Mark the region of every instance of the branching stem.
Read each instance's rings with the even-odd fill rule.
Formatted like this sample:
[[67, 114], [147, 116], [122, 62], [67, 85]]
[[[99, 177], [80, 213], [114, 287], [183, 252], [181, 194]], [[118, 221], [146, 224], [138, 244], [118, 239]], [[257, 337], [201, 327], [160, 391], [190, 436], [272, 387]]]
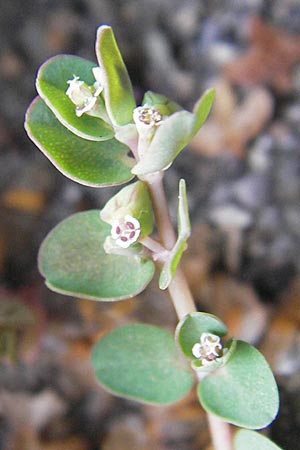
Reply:
[[[168, 206], [163, 185], [163, 173], [161, 172], [144, 177], [144, 181], [147, 183], [152, 200], [153, 207], [156, 219], [157, 228], [162, 246], [169, 250], [173, 247], [176, 241], [176, 235], [171, 220]], [[183, 273], [179, 267], [168, 289], [173, 304], [179, 320], [188, 314], [196, 311], [196, 307], [189, 287]], [[232, 441], [231, 432], [229, 424], [221, 420], [211, 413], [207, 413], [207, 417], [214, 447], [215, 450], [232, 450]]]
[[150, 251], [152, 255], [153, 261], [160, 261], [164, 262], [168, 256], [170, 252], [157, 241], [148, 236], [145, 236], [139, 240], [140, 243]]

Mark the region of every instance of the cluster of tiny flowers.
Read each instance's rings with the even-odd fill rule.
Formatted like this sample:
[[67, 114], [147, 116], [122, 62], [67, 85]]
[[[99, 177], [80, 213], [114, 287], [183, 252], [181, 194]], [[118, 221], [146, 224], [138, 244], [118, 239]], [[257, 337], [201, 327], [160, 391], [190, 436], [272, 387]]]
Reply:
[[211, 333], [202, 333], [200, 337], [200, 343], [193, 344], [192, 353], [197, 359], [201, 360], [203, 366], [209, 365], [210, 363], [223, 355], [223, 349], [220, 337]]
[[100, 67], [96, 67], [92, 69], [96, 81], [93, 86], [89, 86], [77, 76], [73, 74], [73, 79], [67, 81], [69, 86], [66, 92], [66, 94], [74, 104], [76, 107], [76, 114], [79, 118], [85, 113], [90, 112], [95, 106], [97, 100], [103, 89], [103, 86], [101, 80], [101, 71]]
[[116, 244], [123, 248], [127, 248], [138, 240], [141, 230], [139, 221], [130, 215], [126, 215], [123, 220], [116, 220], [112, 225], [111, 233], [111, 237], [115, 240]]

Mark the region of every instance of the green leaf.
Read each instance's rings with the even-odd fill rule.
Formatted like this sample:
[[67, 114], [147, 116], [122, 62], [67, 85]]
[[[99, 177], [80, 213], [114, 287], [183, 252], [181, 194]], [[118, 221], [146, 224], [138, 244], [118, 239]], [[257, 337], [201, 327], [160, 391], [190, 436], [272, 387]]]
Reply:
[[178, 217], [178, 237], [174, 247], [170, 252], [168, 259], [163, 266], [161, 272], [159, 280], [159, 285], [160, 289], [167, 289], [174, 276], [183, 254], [187, 247], [187, 241], [191, 233], [191, 229], [188, 209], [188, 205], [186, 193], [186, 187], [185, 180], [181, 179], [179, 183], [179, 194]]
[[162, 290], [166, 290], [169, 286], [176, 273], [176, 271], [181, 260], [182, 256], [184, 252], [187, 248], [186, 240], [180, 240], [179, 238], [173, 248], [170, 252], [167, 260], [164, 264], [161, 271], [159, 279], [159, 288]]
[[132, 158], [127, 157], [128, 147], [114, 139], [98, 142], [85, 140], [73, 134], [61, 124], [50, 110], [40, 98], [36, 98], [29, 107], [26, 115], [25, 126], [28, 135], [37, 146], [60, 171], [66, 176], [79, 183], [90, 186], [98, 187], [121, 184], [131, 180], [133, 176], [130, 169], [132, 165]]
[[196, 103], [193, 109], [193, 113], [195, 114], [195, 118], [194, 125], [193, 135], [195, 135], [205, 123], [212, 108], [215, 97], [216, 92], [215, 89], [209, 89], [204, 92], [202, 96]]
[[114, 394], [146, 403], [157, 404], [169, 404], [181, 400], [191, 389], [194, 381], [191, 373], [179, 356], [175, 345], [173, 336], [168, 332], [155, 326], [143, 324], [136, 324], [122, 327], [113, 331], [96, 344], [92, 356], [92, 362], [98, 381], [107, 389]]
[[68, 87], [68, 80], [73, 79], [74, 75], [78, 77], [89, 85], [92, 85], [96, 81], [91, 70], [98, 65], [79, 57], [68, 55], [60, 55], [49, 59], [41, 66], [38, 72], [36, 84], [38, 93], [62, 124], [72, 132], [81, 137], [86, 139], [99, 141], [103, 140], [110, 139], [114, 136], [114, 132], [111, 126], [101, 119], [84, 114], [80, 117], [76, 117], [76, 107], [66, 94]]
[[165, 169], [169, 166], [184, 147], [188, 144], [204, 123], [207, 118], [214, 99], [215, 91], [212, 89], [205, 92], [195, 106], [193, 114], [187, 111], [178, 111], [165, 118], [162, 123], [157, 129], [147, 151], [140, 160], [131, 171], [137, 175], [144, 175]]
[[121, 55], [112, 30], [110, 26], [104, 25], [98, 28], [96, 43], [96, 53], [99, 65], [103, 71], [104, 93], [105, 102], [108, 114], [113, 124], [119, 126], [125, 125], [133, 121], [133, 111], [136, 106], [131, 83], [128, 73]]
[[104, 241], [110, 234], [110, 226], [100, 220], [99, 211], [94, 210], [75, 214], [59, 224], [48, 234], [41, 247], [39, 254], [39, 267], [41, 274], [45, 277], [47, 286], [54, 291], [73, 296], [105, 301], [126, 299], [135, 295], [142, 291], [151, 280], [154, 274], [154, 265], [151, 260], [130, 255], [124, 256], [106, 254], [103, 248]]
[[171, 100], [167, 97], [161, 94], [155, 93], [151, 91], [147, 91], [144, 96], [142, 103], [142, 105], [146, 105], [151, 107], [155, 107], [164, 106], [167, 110], [169, 115], [175, 112], [183, 109], [180, 105], [175, 102]]
[[190, 236], [191, 230], [190, 220], [189, 215], [188, 204], [186, 190], [186, 184], [184, 179], [180, 179], [179, 184], [179, 195], [178, 218], [178, 234], [182, 239], [186, 239]]
[[150, 144], [142, 159], [136, 164], [132, 170], [133, 173], [137, 175], [144, 175], [165, 169], [167, 167], [171, 164], [179, 152], [189, 143], [194, 124], [194, 117], [192, 113], [185, 111], [178, 111], [163, 120], [162, 124], [158, 127]]
[[151, 198], [146, 183], [138, 181], [125, 187], [107, 202], [100, 214], [103, 221], [112, 224], [115, 220], [124, 219], [125, 215], [129, 214], [135, 218], [140, 222], [142, 236], [146, 236], [152, 233], [154, 222]]
[[198, 342], [202, 333], [211, 333], [217, 335], [221, 337], [225, 336], [228, 332], [227, 327], [215, 316], [211, 314], [198, 312], [194, 312], [184, 317], [179, 323], [176, 329], [176, 338], [179, 346], [183, 353], [189, 358], [195, 359], [192, 352], [193, 345]]
[[270, 424], [274, 419], [278, 411], [279, 403], [278, 390], [274, 377], [270, 368], [262, 354], [256, 349], [249, 344], [241, 341], [237, 341], [236, 348], [225, 365], [204, 378], [198, 385], [198, 394], [200, 402], [204, 408], [227, 422], [243, 427], [253, 429], [258, 429], [263, 428]]
[[235, 435], [234, 440], [234, 450], [282, 450], [277, 445], [265, 436], [261, 434], [254, 431], [246, 430], [243, 429], [238, 431]]

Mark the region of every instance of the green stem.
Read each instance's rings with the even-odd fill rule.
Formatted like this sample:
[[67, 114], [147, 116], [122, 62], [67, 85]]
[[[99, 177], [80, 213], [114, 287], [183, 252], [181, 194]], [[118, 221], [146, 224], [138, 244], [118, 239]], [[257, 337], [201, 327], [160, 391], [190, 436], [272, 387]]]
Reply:
[[[169, 250], [173, 247], [176, 241], [176, 235], [170, 217], [169, 210], [163, 184], [163, 173], [161, 172], [144, 177], [144, 181], [147, 183], [151, 197], [156, 220], [157, 228], [162, 246]], [[196, 311], [196, 307], [191, 292], [184, 275], [179, 266], [177, 271], [168, 289], [173, 304], [179, 320], [188, 314]], [[214, 447], [215, 450], [232, 450], [232, 441], [231, 432], [229, 424], [221, 420], [213, 414], [207, 412], [207, 417]]]

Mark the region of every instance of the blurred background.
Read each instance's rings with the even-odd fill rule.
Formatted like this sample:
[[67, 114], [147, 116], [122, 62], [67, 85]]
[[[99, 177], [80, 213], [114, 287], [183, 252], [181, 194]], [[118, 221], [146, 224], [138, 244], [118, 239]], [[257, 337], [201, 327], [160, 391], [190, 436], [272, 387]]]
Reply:
[[300, 297], [299, 280], [300, 256], [300, 0], [26, 0], [1, 0], [0, 29], [0, 208], [0, 417], [0, 450], [206, 450], [210, 448], [205, 416], [193, 395], [176, 405], [165, 408], [146, 407], [108, 395], [96, 384], [89, 362], [91, 347], [104, 333], [117, 326], [131, 322], [146, 322], [174, 329], [176, 318], [166, 294], [158, 291], [156, 280], [137, 298], [109, 305], [66, 297], [48, 291], [37, 269], [37, 251], [44, 237], [53, 226], [74, 212], [103, 206], [116, 189], [93, 189], [78, 185], [62, 176], [28, 139], [23, 128], [24, 114], [35, 93], [34, 81], [37, 69], [46, 58], [60, 53], [70, 53], [95, 61], [94, 45], [96, 26], [105, 23], [112, 25], [134, 86], [137, 102], [141, 101], [144, 92], [149, 89], [167, 95], [189, 110], [206, 87], [216, 87], [217, 98], [208, 122], [167, 172], [165, 180], [172, 216], [176, 225], [177, 189], [179, 177], [186, 178], [193, 229], [190, 245], [183, 263], [199, 309], [217, 314], [228, 326], [232, 335], [257, 345], [271, 364], [279, 383], [281, 399], [280, 416], [266, 432], [286, 450], [300, 450]]

